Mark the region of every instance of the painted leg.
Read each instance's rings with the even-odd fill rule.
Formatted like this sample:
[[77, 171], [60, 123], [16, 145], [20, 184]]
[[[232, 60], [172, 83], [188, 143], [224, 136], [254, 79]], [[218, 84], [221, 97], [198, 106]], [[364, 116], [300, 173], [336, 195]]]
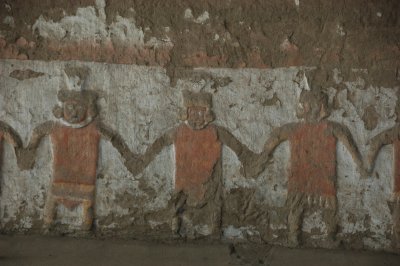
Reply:
[[338, 228], [338, 224], [337, 209], [324, 209], [323, 212], [323, 219], [325, 223], [327, 230], [327, 235], [326, 240], [320, 245], [325, 248], [335, 248], [339, 246], [340, 242], [336, 240], [336, 236]]
[[212, 216], [210, 227], [212, 228], [212, 238], [217, 240], [221, 239], [221, 238], [223, 234], [222, 228], [223, 222], [223, 214], [222, 216], [223, 210], [223, 205], [224, 203], [222, 186], [221, 182], [221, 178], [218, 177], [218, 183], [217, 187], [218, 187], [215, 193], [213, 198], [212, 203], [209, 207], [210, 207], [210, 212]]
[[218, 204], [212, 208], [211, 213], [213, 214], [210, 226], [212, 230], [211, 235], [213, 239], [217, 240], [221, 239], [222, 235], [222, 208], [221, 204]]
[[222, 200], [217, 193], [215, 198], [211, 198], [205, 199], [201, 202], [193, 202], [191, 203], [186, 200], [184, 205], [181, 207], [182, 211], [179, 213], [181, 221], [181, 234], [188, 238], [192, 239], [208, 237], [216, 240], [220, 239], [221, 235], [221, 220]]
[[93, 201], [89, 200], [85, 200], [82, 202], [83, 212], [83, 218], [84, 220], [82, 226], [82, 230], [88, 231], [92, 228], [94, 216], [94, 206]]
[[45, 229], [49, 229], [52, 225], [54, 221], [56, 214], [56, 208], [58, 203], [56, 197], [55, 197], [49, 193], [49, 195], [48, 195], [44, 209], [44, 216], [43, 220], [44, 224], [43, 226]]
[[206, 185], [207, 189], [202, 205], [205, 206], [197, 206], [196, 211], [196, 218], [197, 218], [195, 223], [200, 225], [197, 234], [202, 237], [206, 236], [212, 239], [217, 240], [221, 239], [222, 235], [222, 228], [223, 220], [222, 222], [223, 198], [223, 194], [221, 172], [221, 164], [217, 164], [212, 177]]
[[212, 240], [213, 239], [218, 240], [221, 238], [222, 234], [222, 200], [218, 198], [213, 201], [208, 203], [207, 209], [207, 213], [203, 213], [202, 218], [203, 216], [204, 224], [206, 225], [210, 228], [210, 232]]
[[394, 202], [388, 202], [389, 207], [392, 215], [393, 227], [392, 226], [393, 230], [392, 244], [394, 249], [400, 250], [400, 202], [396, 202], [398, 201]]
[[208, 202], [207, 204], [201, 207], [189, 207], [184, 215], [185, 227], [192, 227], [190, 228], [186, 228], [187, 232], [191, 232], [191, 238], [208, 238], [218, 240], [221, 238], [221, 207], [213, 202]]
[[175, 204], [174, 203], [175, 210], [175, 214], [171, 222], [171, 227], [174, 235], [179, 236], [184, 236], [185, 234], [184, 230], [183, 229], [183, 216], [186, 208], [186, 204], [187, 196], [181, 190], [176, 196], [174, 200]]
[[395, 215], [393, 217], [393, 235], [394, 233], [393, 241], [394, 247], [399, 250], [400, 250], [400, 206], [397, 206], [397, 210]]
[[302, 226], [304, 210], [304, 206], [302, 201], [302, 197], [298, 195], [294, 196], [289, 202], [288, 207], [289, 207], [288, 222], [288, 230], [289, 228], [288, 237], [288, 245], [291, 247], [295, 247], [299, 246], [300, 242], [300, 238]]

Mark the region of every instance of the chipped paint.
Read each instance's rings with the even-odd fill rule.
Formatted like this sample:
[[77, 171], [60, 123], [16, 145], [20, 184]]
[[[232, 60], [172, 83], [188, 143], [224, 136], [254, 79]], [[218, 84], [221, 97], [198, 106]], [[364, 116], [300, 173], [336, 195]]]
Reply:
[[137, 27], [134, 18], [128, 18], [120, 16], [115, 17], [111, 24], [107, 24], [105, 10], [105, 0], [96, 0], [96, 6], [91, 6], [78, 8], [75, 15], [71, 16], [64, 16], [60, 21], [47, 20], [41, 15], [32, 26], [33, 33], [37, 31], [40, 36], [46, 39], [50, 39], [54, 41], [70, 42], [79, 41], [116, 41], [122, 44], [133, 46], [152, 46], [156, 45], [161, 46], [172, 46], [171, 40], [167, 37], [163, 40], [159, 40], [154, 37], [146, 44], [144, 40], [145, 34], [141, 27]]
[[209, 15], [208, 11], [205, 11], [196, 18], [195, 19], [192, 13], [192, 10], [189, 8], [184, 11], [184, 17], [185, 19], [193, 22], [199, 24], [204, 24], [206, 21], [210, 19], [210, 15]]
[[[254, 153], [260, 153], [273, 130], [291, 122], [300, 123], [297, 113], [301, 91], [312, 91], [313, 85], [312, 80], [301, 76], [311, 68], [246, 69], [202, 68], [195, 69], [186, 77], [179, 77], [175, 87], [171, 87], [169, 78], [164, 68], [81, 62], [57, 62], [2, 60], [3, 67], [0, 79], [5, 89], [0, 91], [0, 119], [14, 128], [21, 136], [24, 144], [28, 144], [33, 128], [44, 122], [55, 119], [51, 112], [57, 100], [57, 91], [66, 87], [64, 71], [72, 67], [90, 69], [86, 84], [100, 93], [99, 105], [100, 119], [120, 133], [131, 150], [143, 154], [157, 138], [180, 124], [179, 119], [182, 106], [181, 92], [188, 89], [195, 92], [204, 91], [212, 94], [215, 126], [223, 127]], [[104, 232], [151, 235], [149, 230], [172, 237], [173, 218], [175, 214], [176, 150], [173, 144], [166, 146], [141, 173], [134, 175], [124, 166], [124, 158], [107, 140], [100, 140], [99, 145], [96, 188], [96, 230]], [[223, 237], [244, 241], [258, 239], [286, 245], [288, 232], [286, 201], [289, 197], [290, 177], [292, 162], [290, 142], [283, 142], [272, 154], [263, 172], [253, 178], [246, 178], [243, 174], [241, 160], [233, 149], [224, 145], [220, 154], [223, 191]], [[384, 146], [379, 152], [372, 175], [367, 179], [363, 179], [347, 147], [339, 140], [329, 154], [337, 154], [331, 161], [336, 161], [336, 190], [339, 230], [336, 238], [350, 246], [360, 243], [367, 248], [390, 250], [393, 220], [387, 202], [394, 192], [393, 145]], [[364, 77], [369, 73], [361, 69], [354, 71], [355, 78], [350, 79], [338, 70], [331, 74], [342, 87], [328, 87], [329, 101], [334, 107], [327, 119], [348, 127], [363, 156], [367, 154], [373, 137], [396, 125], [397, 88], [370, 85]], [[0, 225], [3, 231], [40, 231], [43, 221], [43, 207], [50, 191], [53, 174], [53, 154], [50, 138], [45, 137], [38, 149], [36, 164], [32, 170], [19, 171], [12, 146], [4, 140], [2, 192], [0, 203]], [[307, 245], [322, 246], [329, 229], [322, 221], [323, 210], [310, 208], [306, 210], [302, 228]], [[71, 210], [62, 206], [57, 208], [56, 228], [70, 232], [79, 228], [83, 211], [81, 207]], [[186, 234], [189, 238], [211, 234], [213, 229], [208, 223], [197, 220], [194, 212], [181, 217], [187, 228]], [[375, 107], [376, 115], [380, 118], [374, 129], [366, 129], [363, 115], [370, 105]], [[45, 74], [38, 77], [22, 80], [9, 77], [12, 71], [26, 69]], [[279, 104], [265, 105], [263, 99], [271, 99], [275, 96], [280, 100]], [[78, 86], [79, 80], [72, 80], [72, 87]], [[314, 155], [321, 152], [313, 148]], [[37, 94], [38, 87], [42, 93]]]

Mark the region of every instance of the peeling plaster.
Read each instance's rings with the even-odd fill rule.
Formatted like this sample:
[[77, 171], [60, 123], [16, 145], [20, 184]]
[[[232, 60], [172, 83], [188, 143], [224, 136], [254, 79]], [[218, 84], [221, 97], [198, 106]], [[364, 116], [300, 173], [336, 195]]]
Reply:
[[47, 39], [70, 42], [87, 40], [96, 41], [116, 41], [123, 44], [137, 46], [172, 46], [171, 40], [167, 37], [161, 40], [153, 37], [146, 44], [144, 40], [145, 34], [141, 27], [138, 27], [134, 18], [128, 18], [120, 16], [116, 16], [113, 23], [106, 25], [105, 0], [97, 0], [95, 7], [91, 6], [78, 8], [75, 15], [63, 17], [60, 21], [47, 20], [41, 15], [32, 26], [33, 32], [37, 31], [40, 36]]
[[208, 11], [205, 11], [200, 15], [196, 18], [195, 19], [192, 13], [192, 10], [189, 8], [184, 11], [184, 18], [198, 24], [203, 24], [208, 20], [210, 19], [210, 15], [209, 15]]
[[[45, 121], [54, 120], [51, 110], [57, 102], [57, 90], [66, 87], [63, 72], [71, 66], [91, 69], [86, 86], [98, 90], [101, 95], [99, 103], [101, 119], [119, 132], [132, 150], [141, 154], [161, 135], [178, 124], [179, 111], [182, 105], [181, 90], [212, 92], [216, 125], [227, 128], [238, 140], [254, 152], [259, 153], [274, 129], [290, 122], [299, 122], [296, 113], [300, 91], [310, 89], [309, 82], [302, 73], [310, 68], [245, 69], [203, 68], [194, 69], [190, 76], [179, 78], [175, 87], [171, 87], [165, 69], [158, 67], [147, 67], [80, 62], [2, 60], [3, 67], [0, 79], [5, 89], [0, 91], [0, 120], [9, 124], [21, 135], [23, 142], [27, 143], [33, 128]], [[100, 141], [100, 148], [96, 200], [97, 230], [108, 230], [116, 233], [125, 230], [133, 232], [147, 226], [153, 230], [163, 228], [169, 232], [171, 208], [170, 202], [174, 195], [175, 157], [173, 145], [163, 150], [142, 173], [134, 176], [126, 169], [118, 152], [106, 141]], [[231, 215], [240, 219], [226, 220], [224, 234], [226, 238], [245, 240], [258, 237], [284, 244], [286, 231], [285, 204], [287, 197], [288, 168], [290, 164], [289, 142], [283, 142], [275, 151], [262, 173], [253, 179], [241, 176], [241, 163], [230, 148], [224, 147], [222, 153], [222, 174], [225, 197], [230, 205]], [[362, 180], [349, 152], [340, 141], [336, 147], [337, 159], [337, 191], [339, 226], [338, 236], [351, 245], [353, 237], [369, 248], [386, 249], [390, 246], [391, 215], [386, 202], [390, 198], [393, 187], [393, 145], [385, 146], [378, 156], [373, 174], [369, 179]], [[39, 147], [36, 165], [31, 171], [20, 171], [17, 166], [13, 149], [7, 142], [4, 146], [4, 163], [2, 167], [2, 193], [0, 201], [0, 225], [3, 231], [16, 231], [36, 230], [43, 220], [43, 206], [47, 197], [52, 173], [52, 158], [50, 141], [47, 137]], [[338, 70], [334, 70], [335, 82], [342, 85], [341, 89], [329, 88], [331, 99], [335, 98], [336, 107], [328, 118], [349, 128], [361, 153], [365, 155], [369, 147], [368, 141], [374, 136], [395, 125], [396, 88], [369, 86], [363, 77], [366, 73], [362, 68], [354, 71], [356, 78], [348, 81]], [[308, 240], [321, 240], [326, 229], [321, 222], [320, 214], [316, 212], [308, 215], [304, 222], [303, 231], [310, 236]], [[71, 231], [80, 221], [80, 208], [70, 211], [59, 207], [59, 222]], [[372, 104], [375, 108], [379, 121], [374, 129], [368, 131], [364, 126], [363, 113]], [[46, 73], [40, 77], [23, 80], [11, 78], [10, 74], [19, 69], [30, 69], [36, 73]], [[211, 229], [201, 224], [192, 224], [192, 229], [199, 234], [209, 234]], [[275, 94], [282, 104], [264, 105], [260, 99], [272, 99]], [[225, 85], [217, 88], [213, 84], [219, 80], [229, 80]], [[251, 221], [255, 209], [262, 218]], [[235, 199], [239, 205], [235, 208]]]

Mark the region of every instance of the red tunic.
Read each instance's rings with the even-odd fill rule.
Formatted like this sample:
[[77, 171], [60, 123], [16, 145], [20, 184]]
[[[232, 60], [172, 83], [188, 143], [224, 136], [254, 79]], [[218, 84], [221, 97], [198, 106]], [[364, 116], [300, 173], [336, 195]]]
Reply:
[[288, 182], [288, 189], [289, 193], [303, 193], [307, 195], [323, 196], [324, 197], [336, 195], [335, 181], [336, 175], [336, 148], [337, 140], [329, 131], [329, 125], [327, 122], [315, 123], [308, 123], [299, 124], [289, 139], [290, 143], [291, 157], [291, 164]]
[[393, 191], [395, 194], [399, 194], [400, 192], [400, 141], [398, 140], [393, 143], [394, 147], [394, 184]]
[[176, 165], [175, 188], [178, 191], [183, 191], [188, 194], [189, 197], [198, 201], [202, 200], [206, 191], [205, 183], [209, 181], [212, 176], [214, 167], [221, 157], [221, 143], [218, 139], [217, 131], [214, 126], [210, 125], [203, 129], [199, 130], [194, 130], [185, 124], [178, 127], [174, 143], [176, 156]]
[[87, 126], [82, 128], [75, 128], [59, 125], [50, 134], [53, 146], [54, 163], [53, 164], [53, 183], [63, 183], [81, 185], [95, 185], [99, 146], [100, 134], [93, 122]]

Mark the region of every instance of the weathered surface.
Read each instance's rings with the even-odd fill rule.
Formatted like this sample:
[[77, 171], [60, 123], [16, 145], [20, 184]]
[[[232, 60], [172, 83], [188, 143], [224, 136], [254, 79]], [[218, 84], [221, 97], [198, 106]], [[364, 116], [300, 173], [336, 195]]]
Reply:
[[313, 197], [336, 197], [336, 191], [335, 183], [336, 175], [336, 150], [337, 142], [334, 136], [328, 133], [329, 127], [329, 123], [321, 123], [317, 124], [304, 124], [295, 129], [289, 141], [291, 146], [290, 152], [291, 156], [291, 161], [288, 185], [288, 193], [297, 193], [309, 195]]
[[[317, 130], [320, 141], [305, 139], [301, 147], [296, 137], [287, 142], [281, 137], [276, 138], [276, 146], [267, 161], [258, 158], [269, 139], [275, 140], [273, 131], [291, 123], [301, 125], [303, 117], [298, 115], [301, 96], [319, 83], [304, 76], [313, 68], [300, 67], [264, 69], [201, 68], [186, 72], [172, 88], [166, 68], [82, 62], [55, 62], [2, 60], [0, 82], [0, 120], [11, 126], [21, 137], [25, 148], [31, 140], [34, 128], [46, 122], [57, 123], [66, 119], [54, 105], [63, 98], [61, 91], [65, 89], [76, 90], [82, 87], [98, 93], [97, 107], [89, 112], [99, 112], [97, 128], [102, 135], [97, 151], [87, 146], [95, 137], [71, 146], [81, 146], [80, 151], [91, 150], [90, 157], [97, 158], [94, 207], [94, 227], [92, 232], [96, 234], [133, 236], [138, 238], [171, 239], [180, 227], [178, 237], [212, 237], [214, 229], [202, 225], [209, 223], [221, 232], [221, 239], [290, 245], [290, 211], [300, 211], [302, 222], [294, 219], [295, 229], [301, 245], [325, 247], [340, 246], [395, 251], [392, 241], [395, 237], [397, 209], [390, 209], [387, 203], [396, 191], [395, 186], [393, 147], [390, 142], [378, 150], [372, 174], [364, 180], [357, 159], [357, 152], [348, 148], [352, 145], [357, 146], [364, 161], [368, 161], [368, 153], [375, 144], [371, 144], [372, 138], [396, 125], [397, 87], [383, 87], [365, 83], [365, 70], [353, 69], [354, 79], [347, 80], [336, 68], [331, 74], [335, 79], [334, 86], [325, 86], [329, 111], [320, 104], [311, 104], [310, 119], [321, 117], [331, 125], [330, 129]], [[36, 161], [32, 170], [19, 170], [15, 154], [10, 143], [17, 147], [22, 145], [8, 137], [4, 143], [2, 171], [2, 192], [0, 202], [0, 222], [2, 232], [36, 232], [42, 230], [45, 213], [44, 209], [57, 173], [54, 162], [63, 159], [54, 152], [54, 141], [44, 135], [36, 153]], [[207, 180], [211, 166], [215, 164], [212, 174], [223, 190], [207, 198], [208, 208], [178, 209], [182, 205], [176, 192], [178, 156], [176, 144], [162, 137], [188, 119], [188, 125], [200, 131], [215, 118], [211, 125], [218, 130], [210, 143], [222, 143], [222, 148], [213, 149], [200, 157], [208, 167], [199, 161], [206, 174], [201, 180]], [[316, 171], [330, 181], [329, 194], [335, 197], [332, 208], [324, 208], [312, 197], [312, 205], [307, 205], [310, 197], [297, 204], [290, 191], [292, 171], [299, 172], [305, 162], [294, 168], [296, 160], [294, 149], [299, 149], [300, 154], [309, 149], [310, 158], [307, 162], [322, 160], [330, 171]], [[52, 233], [78, 233], [84, 221], [85, 205], [78, 205], [70, 209], [59, 203]], [[190, 105], [181, 99], [184, 90], [208, 92], [212, 97], [212, 106], [182, 116], [182, 110]], [[375, 128], [365, 126], [363, 115], [372, 104], [379, 118]], [[27, 79], [15, 79], [11, 74], [22, 69], [45, 74]], [[143, 160], [147, 166], [143, 167], [128, 150], [139, 155], [151, 151]], [[253, 178], [243, 177], [252, 171], [247, 168], [252, 162], [257, 173]], [[312, 185], [313, 191], [324, 191], [319, 182]], [[197, 116], [199, 111], [205, 115], [208, 108], [214, 112], [213, 116]], [[329, 149], [318, 150], [327, 138]], [[334, 234], [335, 243], [327, 242], [329, 236]], [[77, 116], [72, 114], [71, 121], [78, 121]], [[176, 217], [181, 219], [177, 228]], [[303, 110], [308, 109], [303, 101]], [[310, 145], [319, 147], [311, 149]]]
[[394, 170], [394, 179], [393, 184], [394, 182], [393, 188], [393, 192], [397, 194], [400, 194], [400, 140], [398, 140], [393, 143], [394, 149], [394, 166], [393, 164]]
[[202, 201], [204, 197], [205, 191], [204, 185], [209, 182], [214, 170], [215, 164], [219, 161], [221, 154], [221, 144], [218, 140], [217, 132], [211, 125], [204, 130], [193, 130], [183, 124], [177, 131], [175, 144], [176, 162], [175, 186], [177, 190], [190, 191], [190, 194], [194, 201]]
[[352, 67], [368, 69], [368, 78], [365, 82], [377, 85], [392, 86], [399, 80], [399, 61], [400, 51], [398, 43], [400, 9], [398, 0], [382, 1], [357, 0], [349, 2], [344, 0], [328, 3], [322, 0], [287, 0], [251, 1], [237, 0], [218, 2], [207, 0], [202, 1], [192, 0], [180, 1], [139, 0], [129, 1], [125, 0], [46, 1], [0, 1], [0, 57], [4, 59], [57, 60], [78, 60], [130, 64], [166, 66], [173, 84], [182, 74], [181, 68], [204, 67], [234, 67], [272, 68], [294, 66], [321, 66], [325, 72], [323, 80], [333, 85], [331, 70], [339, 68], [347, 81], [353, 77]]
[[91, 125], [86, 127], [77, 129], [60, 126], [55, 128], [51, 134], [51, 139], [54, 146], [53, 154], [54, 158], [53, 171], [53, 182], [58, 183], [69, 183], [79, 185], [95, 185], [98, 154], [98, 148], [100, 137], [99, 133], [94, 125]]
[[42, 1], [0, 0], [0, 125], [1, 163], [0, 230], [5, 233], [18, 232], [60, 234], [87, 234], [155, 239], [206, 239], [278, 244], [292, 246], [363, 248], [400, 252], [400, 186], [399, 175], [400, 97], [399, 1], [341, 0], [329, 3], [319, 0], [302, 0], [160, 1], [126, 0]]

